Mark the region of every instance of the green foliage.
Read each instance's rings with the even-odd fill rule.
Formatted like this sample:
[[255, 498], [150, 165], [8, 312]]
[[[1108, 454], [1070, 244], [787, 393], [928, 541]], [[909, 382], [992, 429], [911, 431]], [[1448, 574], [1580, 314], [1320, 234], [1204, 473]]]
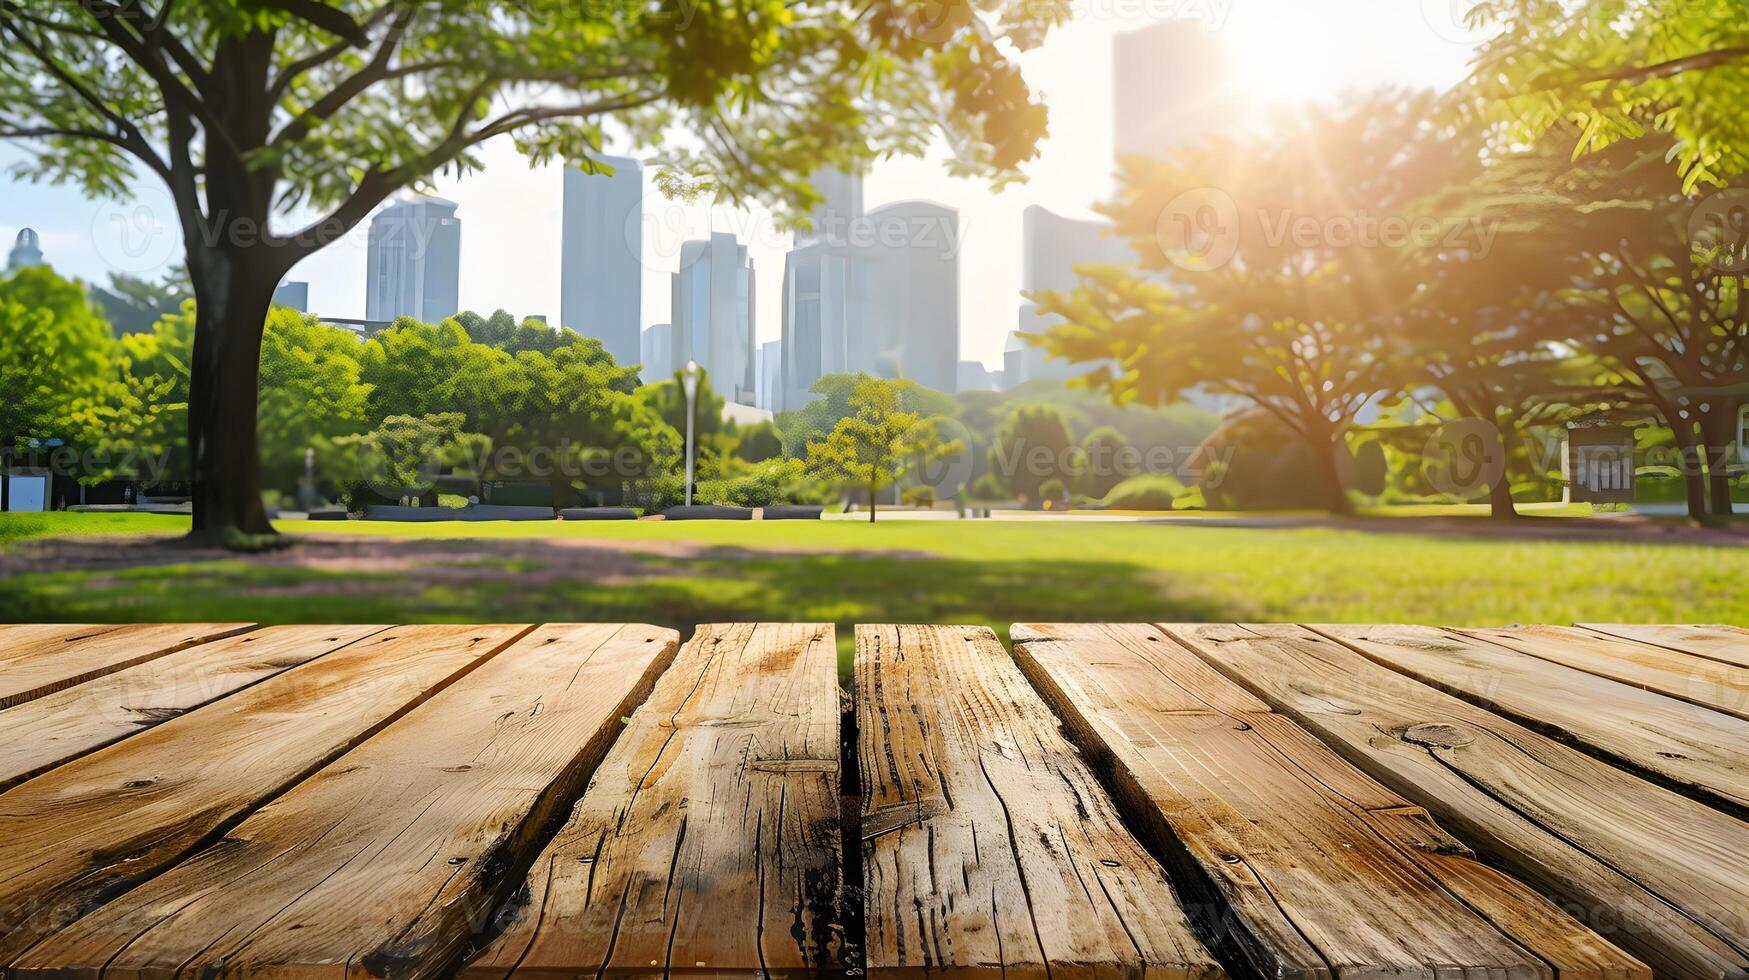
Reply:
[[335, 441], [335, 454], [329, 465], [340, 465], [350, 477], [342, 483], [342, 495], [354, 509], [362, 509], [362, 505], [377, 499], [391, 500], [408, 495], [435, 500], [436, 478], [448, 468], [466, 464], [480, 447], [481, 437], [464, 431], [465, 417], [458, 412], [419, 416], [390, 416], [368, 433], [346, 436]]
[[915, 387], [908, 382], [865, 378], [859, 379], [848, 401], [855, 414], [839, 419], [826, 439], [808, 444], [807, 471], [816, 477], [868, 490], [870, 501], [870, 520], [875, 520], [877, 494], [921, 466], [944, 457], [961, 448], [957, 442], [942, 439], [935, 421], [900, 408], [907, 390]]
[[1139, 475], [1126, 472], [1131, 457], [1138, 454], [1118, 429], [1104, 425], [1088, 434], [1082, 444], [1083, 471], [1077, 483], [1079, 493], [1092, 498], [1103, 498], [1128, 477]]
[[1052, 482], [1058, 483], [1057, 500], [1064, 496], [1060, 489], [1076, 476], [1075, 452], [1076, 445], [1061, 412], [1051, 405], [1023, 405], [1016, 409], [997, 431], [995, 441], [989, 452], [990, 469], [1005, 492], [1029, 502], [1039, 503], [1046, 499], [1045, 484]]
[[1656, 132], [1668, 137], [1685, 192], [1702, 183], [1721, 183], [1749, 169], [1749, 125], [1741, 108], [1749, 102], [1749, 27], [1741, 4], [1716, 0], [1662, 0], [1654, 5], [1634, 0], [1589, 0], [1583, 3], [1560, 3], [1549, 0], [1481, 0], [1470, 15], [1477, 25], [1497, 32], [1478, 49], [1472, 82], [1495, 116], [1511, 123], [1504, 140], [1526, 144], [1558, 129], [1575, 157]]
[[287, 492], [297, 488], [305, 469], [305, 450], [314, 449], [319, 460], [330, 455], [334, 440], [360, 432], [365, 426], [370, 387], [361, 380], [358, 340], [350, 333], [289, 309], [275, 308], [269, 316], [262, 349], [258, 423], [265, 486]]
[[781, 456], [783, 451], [781, 436], [775, 424], [770, 421], [761, 421], [750, 425], [742, 426], [737, 430], [738, 441], [733, 454], [740, 459], [750, 463], [759, 463]]
[[1149, 474], [1131, 477], [1117, 484], [1099, 502], [1104, 509], [1127, 511], [1172, 511], [1187, 494], [1185, 486], [1173, 476]]
[[[858, 412], [854, 401], [860, 384], [872, 378], [869, 374], [857, 373], [824, 375], [810, 387], [810, 391], [821, 396], [800, 409], [784, 413], [777, 421], [782, 434], [785, 455], [795, 458], [806, 458], [811, 443], [825, 439], [842, 419], [854, 416]], [[897, 387], [899, 409], [924, 417], [952, 417], [957, 408], [952, 397], [915, 384], [904, 384]]]
[[0, 393], [0, 450], [9, 454], [25, 439], [74, 438], [67, 425], [75, 404], [98, 394], [99, 379], [107, 374], [114, 353], [108, 327], [78, 284], [61, 278], [44, 266], [19, 270], [0, 280]]

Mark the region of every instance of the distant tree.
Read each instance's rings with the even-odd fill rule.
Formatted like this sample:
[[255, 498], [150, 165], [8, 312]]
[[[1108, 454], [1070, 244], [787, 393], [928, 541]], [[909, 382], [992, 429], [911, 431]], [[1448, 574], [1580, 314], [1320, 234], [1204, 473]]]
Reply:
[[997, 431], [990, 452], [990, 467], [997, 480], [1012, 494], [1036, 504], [1043, 500], [1042, 488], [1052, 480], [1065, 484], [1074, 476], [1072, 456], [1077, 447], [1072, 434], [1061, 412], [1052, 405], [1022, 405], [1017, 407]]
[[1079, 481], [1080, 492], [1089, 497], [1103, 500], [1121, 481], [1140, 474], [1136, 472], [1124, 472], [1125, 467], [1134, 453], [1131, 445], [1119, 430], [1106, 426], [1091, 431], [1082, 442], [1083, 472]]
[[[72, 182], [88, 193], [123, 197], [140, 167], [163, 182], [172, 198], [198, 307], [188, 423], [194, 478], [193, 537], [245, 546], [273, 541], [262, 503], [255, 414], [261, 337], [274, 289], [290, 268], [345, 235], [392, 194], [442, 173], [478, 169], [480, 144], [505, 135], [535, 163], [567, 159], [596, 172], [608, 120], [637, 147], [662, 147], [664, 189], [742, 204], [756, 196], [802, 216], [818, 201], [806, 178], [821, 165], [856, 171], [886, 153], [920, 154], [938, 134], [953, 147], [952, 170], [963, 176], [1014, 177], [1045, 134], [1045, 109], [1035, 102], [1013, 56], [1069, 16], [1069, 0], [933, 5], [900, 0], [756, 0], [728, 5], [656, 0], [580, 5], [570, 0], [525, 0], [512, 4], [386, 0], [366, 6], [313, 2], [35, 0], [1, 4], [0, 138], [25, 142], [33, 153], [18, 170], [28, 177]], [[295, 231], [281, 226], [294, 211], [315, 219]]]
[[[798, 410], [787, 412], [778, 420], [786, 456], [805, 458], [809, 444], [827, 437], [839, 421], [856, 413], [853, 400], [861, 383], [874, 377], [864, 373], [824, 375], [811, 386], [810, 391], [820, 396]], [[954, 397], [914, 384], [900, 385], [898, 392], [901, 410], [914, 413], [922, 417], [950, 417], [958, 413]]]
[[1521, 145], [1577, 122], [1564, 139], [1578, 155], [1655, 133], [1666, 135], [1686, 193], [1703, 183], [1720, 183], [1749, 170], [1749, 122], [1741, 108], [1749, 102], [1749, 40], [1742, 4], [1715, 0], [1589, 0], [1580, 4], [1545, 0], [1481, 0], [1469, 15], [1479, 27], [1496, 32], [1478, 48], [1472, 83], [1497, 115], [1515, 124], [1504, 136]]
[[295, 489], [305, 469], [305, 450], [317, 450], [320, 457], [335, 439], [365, 430], [370, 388], [360, 380], [359, 341], [347, 330], [322, 324], [313, 317], [285, 308], [271, 310], [263, 340], [258, 419], [265, 485], [287, 491]]
[[79, 284], [61, 278], [47, 267], [24, 268], [0, 280], [0, 511], [10, 510], [10, 468], [23, 440], [74, 437], [69, 420], [76, 402], [95, 393], [95, 387], [108, 370], [112, 349], [111, 332]]
[[337, 447], [347, 460], [343, 494], [352, 498], [355, 508], [362, 497], [410, 494], [434, 503], [437, 477], [447, 468], [464, 463], [481, 437], [466, 431], [466, 419], [460, 412], [415, 416], [388, 416], [369, 432], [338, 438]]
[[737, 457], [749, 463], [759, 463], [782, 456], [782, 444], [780, 435], [774, 423], [770, 421], [761, 421], [750, 425], [742, 426], [737, 431], [738, 441], [734, 452]]
[[404, 317], [363, 344], [357, 353], [361, 382], [369, 386], [367, 405], [367, 427], [374, 427], [389, 415], [420, 416], [456, 411], [473, 418], [499, 399], [499, 390], [514, 382], [510, 354], [473, 341], [455, 319], [432, 325]]
[[959, 450], [958, 442], [942, 439], [935, 421], [901, 410], [901, 400], [910, 382], [865, 378], [858, 381], [849, 401], [855, 414], [839, 419], [826, 439], [808, 443], [807, 471], [821, 479], [849, 484], [869, 491], [869, 520], [876, 521], [878, 494], [918, 468]]
[[185, 302], [193, 297], [186, 267], [178, 265], [167, 271], [157, 283], [121, 273], [112, 274], [107, 287], [93, 287], [92, 294], [103, 309], [106, 317], [118, 333], [134, 333], [148, 330], [162, 317], [179, 312]]

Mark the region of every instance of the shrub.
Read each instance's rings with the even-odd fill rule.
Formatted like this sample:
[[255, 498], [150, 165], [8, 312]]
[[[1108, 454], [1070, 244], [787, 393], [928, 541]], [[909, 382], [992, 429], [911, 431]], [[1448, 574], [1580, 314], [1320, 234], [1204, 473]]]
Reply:
[[1187, 490], [1179, 480], [1167, 475], [1141, 475], [1124, 480], [1111, 490], [1100, 503], [1103, 508], [1114, 510], [1167, 511], [1175, 509], [1180, 498], [1187, 497]]

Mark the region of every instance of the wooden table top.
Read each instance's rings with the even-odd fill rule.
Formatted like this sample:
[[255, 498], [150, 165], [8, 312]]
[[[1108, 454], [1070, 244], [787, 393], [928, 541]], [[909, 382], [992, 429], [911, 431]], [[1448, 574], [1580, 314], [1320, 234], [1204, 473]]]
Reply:
[[1749, 980], [1749, 631], [1725, 626], [1599, 624], [1470, 629], [1393, 625], [1015, 624], [1010, 648], [981, 626], [856, 626], [853, 685], [842, 691], [831, 624], [702, 624], [684, 644], [674, 630], [632, 624], [279, 626], [201, 624], [0, 626], [0, 968], [8, 978], [413, 977], [910, 977], [1384, 980]]

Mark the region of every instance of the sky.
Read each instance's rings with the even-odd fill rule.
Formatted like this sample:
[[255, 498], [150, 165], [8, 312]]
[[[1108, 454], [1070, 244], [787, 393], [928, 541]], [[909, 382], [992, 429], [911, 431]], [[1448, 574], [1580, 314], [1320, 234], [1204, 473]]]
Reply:
[[[1075, 19], [1020, 59], [1029, 82], [1052, 109], [1049, 136], [1025, 171], [1028, 180], [995, 194], [985, 183], [947, 177], [937, 158], [883, 160], [864, 182], [866, 207], [919, 197], [950, 205], [960, 211], [961, 358], [1000, 368], [1003, 347], [1020, 303], [1022, 211], [1034, 203], [1071, 216], [1092, 216], [1092, 206], [1112, 196], [1112, 38], [1166, 19], [1193, 19], [1231, 54], [1238, 91], [1257, 111], [1384, 85], [1447, 87], [1464, 76], [1476, 39], [1460, 20], [1469, 0], [1073, 0]], [[485, 170], [459, 180], [439, 179], [435, 192], [458, 203], [462, 229], [461, 306], [487, 313], [501, 307], [519, 316], [558, 314], [562, 169], [530, 167], [503, 138], [484, 147]], [[130, 201], [90, 201], [74, 188], [30, 184], [0, 173], [0, 242], [9, 243], [21, 226], [37, 229], [47, 261], [64, 274], [102, 284], [115, 271], [151, 277], [180, 258], [180, 244], [164, 189], [142, 179]], [[647, 206], [663, 209], [645, 225], [659, 229], [644, 246], [644, 324], [666, 321], [679, 240], [712, 230], [735, 232], [749, 246], [757, 277], [759, 341], [779, 338], [782, 269], [789, 241], [763, 214], [669, 204], [652, 193]], [[363, 225], [352, 235], [304, 262], [287, 278], [309, 281], [311, 312], [329, 316], [364, 316], [365, 238]], [[0, 144], [0, 169], [23, 158], [24, 148]]]

